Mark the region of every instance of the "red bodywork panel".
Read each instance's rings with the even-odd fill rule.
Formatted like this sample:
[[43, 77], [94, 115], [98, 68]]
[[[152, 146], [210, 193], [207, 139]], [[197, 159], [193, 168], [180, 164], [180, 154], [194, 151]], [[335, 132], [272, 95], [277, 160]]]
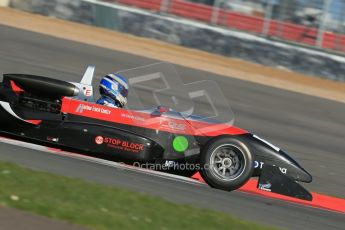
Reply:
[[42, 121], [43, 120], [24, 120], [27, 122], [35, 125], [39, 125]]
[[23, 92], [24, 90], [17, 86], [13, 80], [10, 80], [10, 85], [12, 90], [16, 93]]
[[124, 124], [134, 126], [180, 134], [184, 134], [196, 136], [208, 136], [231, 135], [247, 134], [248, 132], [239, 128], [225, 124], [214, 124], [201, 121], [191, 120], [186, 120], [162, 115], [160, 116], [155, 116], [148, 113], [117, 108], [113, 108], [93, 103], [86, 102], [68, 98], [63, 98], [62, 103], [61, 112], [105, 121]]

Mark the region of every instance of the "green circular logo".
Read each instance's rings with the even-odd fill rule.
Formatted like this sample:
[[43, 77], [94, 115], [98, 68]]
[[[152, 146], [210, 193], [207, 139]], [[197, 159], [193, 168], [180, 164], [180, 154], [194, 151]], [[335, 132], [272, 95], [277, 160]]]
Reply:
[[178, 136], [174, 138], [173, 143], [173, 147], [175, 151], [179, 152], [183, 152], [188, 148], [189, 144], [187, 138], [183, 136]]

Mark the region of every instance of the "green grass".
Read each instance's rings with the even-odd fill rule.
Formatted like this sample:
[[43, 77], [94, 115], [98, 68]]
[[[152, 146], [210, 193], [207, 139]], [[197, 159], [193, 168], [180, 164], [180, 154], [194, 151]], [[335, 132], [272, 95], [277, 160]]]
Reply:
[[20, 167], [14, 164], [0, 161], [0, 205], [12, 207], [57, 219], [60, 219], [94, 229], [171, 229], [271, 229], [271, 228], [235, 218], [223, 213], [193, 207], [185, 205], [178, 205], [159, 198], [153, 197], [139, 193], [117, 188], [95, 184], [78, 179], [60, 176], [48, 173], [34, 171], [26, 168]]

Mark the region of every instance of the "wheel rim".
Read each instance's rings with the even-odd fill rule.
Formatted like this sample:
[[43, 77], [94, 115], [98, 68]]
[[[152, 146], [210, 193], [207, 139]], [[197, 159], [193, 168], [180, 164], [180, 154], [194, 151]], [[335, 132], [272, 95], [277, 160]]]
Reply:
[[212, 152], [210, 159], [210, 172], [216, 177], [222, 180], [229, 181], [234, 180], [241, 176], [245, 169], [246, 163], [243, 152], [237, 147], [233, 145], [229, 144], [225, 144], [218, 147]]

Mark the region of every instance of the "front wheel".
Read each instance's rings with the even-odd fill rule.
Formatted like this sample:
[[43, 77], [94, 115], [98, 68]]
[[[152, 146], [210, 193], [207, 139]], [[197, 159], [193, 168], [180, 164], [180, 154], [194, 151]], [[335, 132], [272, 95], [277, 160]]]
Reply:
[[244, 143], [234, 138], [228, 137], [221, 137], [216, 139], [205, 146], [201, 153], [200, 160], [202, 167], [200, 171], [201, 175], [206, 182], [206, 183], [215, 188], [229, 191], [238, 189], [248, 181], [252, 175], [254, 170], [252, 154]]

